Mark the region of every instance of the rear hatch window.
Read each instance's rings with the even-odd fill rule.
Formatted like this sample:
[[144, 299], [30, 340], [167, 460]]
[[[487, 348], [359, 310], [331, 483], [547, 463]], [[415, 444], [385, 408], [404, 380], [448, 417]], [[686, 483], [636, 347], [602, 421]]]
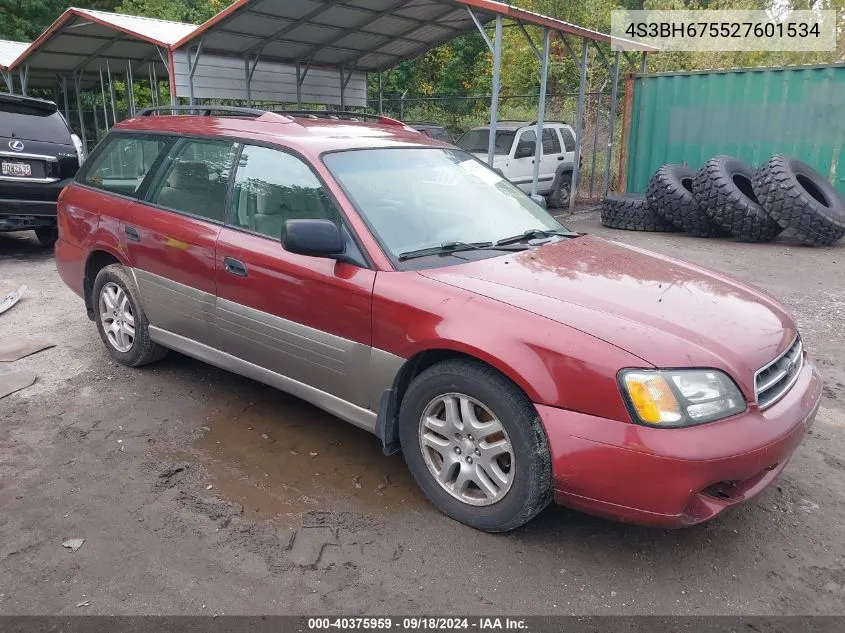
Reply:
[[58, 110], [50, 107], [46, 104], [34, 106], [29, 104], [15, 103], [0, 101], [0, 137], [15, 138], [23, 140], [47, 142], [65, 144], [72, 144], [68, 127]]

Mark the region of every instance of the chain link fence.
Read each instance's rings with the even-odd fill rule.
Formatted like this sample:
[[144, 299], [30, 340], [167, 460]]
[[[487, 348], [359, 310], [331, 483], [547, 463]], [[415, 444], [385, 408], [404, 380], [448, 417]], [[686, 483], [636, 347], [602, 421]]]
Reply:
[[[580, 202], [595, 202], [603, 198], [606, 173], [610, 190], [614, 190], [618, 179], [621, 132], [621, 104], [617, 104], [617, 115], [613, 133], [614, 139], [610, 139], [610, 94], [602, 92], [587, 92], [585, 96], [585, 115], [582, 135], [580, 139], [582, 163], [580, 181], [576, 198]], [[489, 125], [491, 97], [448, 97], [438, 96], [410, 98], [394, 95], [385, 95], [381, 98], [368, 99], [368, 112], [384, 114], [407, 122], [432, 123], [443, 126], [455, 140], [472, 127]], [[539, 99], [538, 95], [516, 95], [499, 97], [498, 121], [536, 121]], [[578, 93], [547, 94], [544, 120], [549, 121], [562, 121], [576, 127]], [[612, 151], [608, 162], [607, 150], [609, 143]]]
[[[585, 115], [581, 142], [581, 172], [576, 201], [590, 203], [599, 201], [605, 194], [605, 178], [611, 191], [616, 190], [619, 176], [619, 157], [622, 132], [621, 120], [622, 104], [617, 104], [613, 138], [610, 138], [610, 94], [603, 92], [587, 92], [585, 96]], [[432, 123], [444, 127], [455, 141], [470, 128], [489, 125], [491, 96], [465, 97], [436, 96], [407, 98], [397, 95], [383, 95], [381, 99], [376, 96], [367, 100], [367, 108], [348, 107], [347, 110], [363, 110], [372, 114], [381, 113], [407, 122]], [[120, 121], [130, 116], [126, 110], [119, 108], [113, 113], [109, 103], [104, 110], [100, 103], [96, 108], [83, 108], [83, 118], [89, 151], [103, 138], [115, 120]], [[499, 97], [498, 121], [536, 121], [539, 98], [535, 95], [514, 95]], [[545, 121], [562, 121], [576, 127], [578, 93], [558, 93], [546, 95]], [[290, 109], [320, 110], [333, 108], [324, 105], [304, 104], [299, 108], [294, 104], [253, 103], [253, 107], [279, 110]], [[78, 113], [71, 106], [68, 119], [73, 129], [81, 136]], [[204, 100], [208, 106], [217, 100]], [[247, 105], [226, 101], [230, 105]], [[608, 161], [608, 145], [612, 149]]]

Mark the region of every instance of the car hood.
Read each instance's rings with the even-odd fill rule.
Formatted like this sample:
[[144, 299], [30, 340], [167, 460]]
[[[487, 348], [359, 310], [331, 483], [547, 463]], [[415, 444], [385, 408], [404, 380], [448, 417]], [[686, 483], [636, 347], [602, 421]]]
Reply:
[[[795, 324], [782, 306], [758, 290], [714, 272], [664, 256], [590, 236], [581, 236], [513, 254], [444, 268], [424, 270], [419, 274], [520, 308], [577, 329], [627, 351], [658, 367], [715, 367], [730, 373], [751, 398], [754, 373], [788, 347], [796, 334]], [[564, 352], [567, 343], [559, 342]]]

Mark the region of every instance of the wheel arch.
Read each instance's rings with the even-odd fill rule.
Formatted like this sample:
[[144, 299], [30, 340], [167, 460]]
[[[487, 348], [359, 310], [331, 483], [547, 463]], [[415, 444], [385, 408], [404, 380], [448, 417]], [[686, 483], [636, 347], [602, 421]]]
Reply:
[[534, 400], [521, 379], [510, 367], [503, 368], [484, 358], [484, 354], [476, 350], [462, 350], [446, 347], [437, 347], [418, 351], [405, 361], [394, 379], [392, 386], [383, 392], [380, 400], [376, 428], [376, 434], [382, 442], [384, 454], [389, 455], [399, 451], [399, 411], [403, 397], [414, 378], [433, 365], [450, 359], [463, 359], [473, 361], [493, 369], [506, 378], [525, 394], [529, 400]]
[[86, 258], [84, 269], [83, 286], [84, 298], [86, 309], [89, 319], [94, 320], [93, 297], [92, 298], [94, 282], [99, 271], [105, 267], [112, 264], [126, 264], [119, 255], [110, 249], [101, 247], [91, 251]]

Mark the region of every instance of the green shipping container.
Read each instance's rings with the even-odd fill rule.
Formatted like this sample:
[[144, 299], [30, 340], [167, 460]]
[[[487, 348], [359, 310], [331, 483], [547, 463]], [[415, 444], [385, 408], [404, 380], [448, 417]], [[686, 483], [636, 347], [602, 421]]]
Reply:
[[665, 163], [686, 163], [695, 170], [714, 155], [729, 154], [758, 167], [776, 153], [792, 155], [809, 164], [826, 176], [841, 194], [845, 194], [845, 171], [839, 168], [845, 136], [845, 65], [818, 67], [766, 68], [648, 75], [635, 77], [632, 106], [626, 174], [628, 192], [644, 192], [651, 174]]

